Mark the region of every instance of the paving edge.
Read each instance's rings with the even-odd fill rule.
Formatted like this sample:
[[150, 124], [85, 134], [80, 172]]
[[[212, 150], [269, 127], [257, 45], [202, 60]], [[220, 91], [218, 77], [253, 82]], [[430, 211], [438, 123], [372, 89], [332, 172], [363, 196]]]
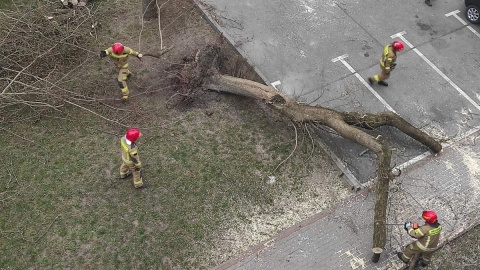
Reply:
[[[446, 239], [442, 239], [442, 240], [436, 250], [435, 250], [433, 254], [434, 254], [445, 247], [447, 245], [453, 242], [467, 233], [474, 228], [480, 225], [480, 222], [475, 222], [477, 223], [474, 223], [463, 230], [451, 236]], [[399, 270], [407, 270], [409, 267], [409, 265], [405, 265], [398, 269]], [[390, 269], [382, 269], [385, 270], [392, 270]], [[416, 269], [419, 267], [415, 268]]]
[[201, 14], [204, 19], [212, 25], [212, 27], [224, 37], [228, 40], [229, 44], [233, 47], [236, 52], [241, 55], [254, 70], [257, 74], [264, 82], [267, 85], [271, 85], [271, 83], [263, 74], [250, 60], [243, 51], [242, 52], [239, 48], [234, 45], [235, 43], [233, 39], [225, 32], [221, 30], [221, 26], [210, 16], [206, 7], [207, 7], [211, 5], [207, 4], [200, 0], [190, 0], [197, 9]]
[[219, 270], [225, 270], [237, 264], [246, 258], [254, 254], [260, 254], [264, 250], [270, 247], [269, 243], [274, 243], [289, 236], [294, 233], [318, 221], [319, 220], [328, 216], [349, 203], [363, 197], [364, 199], [369, 196], [370, 190], [365, 189], [360, 192], [354, 195], [347, 198], [341, 202], [334, 206], [328, 209], [322, 211], [305, 220], [301, 221], [295, 225], [283, 230], [279, 233], [272, 237], [252, 247], [240, 255], [221, 264], [212, 269]]
[[[238, 48], [239, 47], [234, 46], [235, 42], [228, 34], [221, 30], [221, 26], [210, 16], [207, 9], [201, 6], [205, 7], [210, 6], [202, 1], [198, 0], [191, 0], [192, 2], [206, 20], [206, 21], [210, 23], [214, 29], [224, 36], [237, 53], [241, 55], [254, 70], [261, 79], [263, 80], [266, 85], [271, 85], [271, 82], [263, 74], [250, 60], [243, 51]], [[336, 165], [342, 172], [344, 176], [342, 179], [353, 191], [358, 192], [364, 187], [356, 178], [341, 159], [335, 155], [325, 143], [321, 140], [317, 140], [320, 147], [329, 155], [332, 160]]]

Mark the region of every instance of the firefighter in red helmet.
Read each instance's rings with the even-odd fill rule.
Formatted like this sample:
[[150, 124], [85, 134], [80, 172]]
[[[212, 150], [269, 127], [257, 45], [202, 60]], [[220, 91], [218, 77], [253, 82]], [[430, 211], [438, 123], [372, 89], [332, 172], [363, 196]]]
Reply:
[[442, 226], [439, 224], [437, 215], [434, 211], [430, 210], [425, 210], [422, 214], [425, 224], [419, 227], [418, 224], [410, 222], [406, 222], [404, 226], [405, 229], [411, 237], [418, 239], [406, 246], [403, 252], [398, 252], [398, 256], [404, 263], [408, 263], [415, 254], [419, 253], [423, 253], [421, 261], [421, 265], [424, 267], [429, 264], [433, 253], [436, 249], [440, 238], [440, 234], [442, 230]]
[[389, 78], [391, 72], [396, 66], [397, 52], [401, 52], [404, 48], [403, 42], [398, 41], [393, 41], [392, 43], [385, 46], [381, 57], [380, 62], [381, 73], [368, 78], [369, 83], [372, 84], [377, 81], [379, 85], [388, 86], [388, 84], [385, 80]]
[[110, 56], [111, 61], [113, 62], [118, 72], [118, 76], [117, 80], [122, 93], [122, 100], [127, 100], [129, 95], [129, 90], [126, 81], [131, 74], [128, 67], [128, 56], [133, 55], [140, 59], [142, 58], [142, 54], [130, 48], [125, 46], [120, 43], [114, 43], [111, 47], [104, 50], [99, 53], [101, 58], [108, 56]]
[[137, 140], [142, 136], [141, 132], [136, 128], [131, 128], [126, 131], [126, 135], [122, 137], [120, 141], [122, 151], [122, 163], [120, 167], [120, 178], [124, 179], [133, 173], [133, 182], [135, 188], [141, 188], [145, 186], [142, 179], [141, 172], [142, 164], [141, 164], [138, 152], [138, 148], [136, 144]]

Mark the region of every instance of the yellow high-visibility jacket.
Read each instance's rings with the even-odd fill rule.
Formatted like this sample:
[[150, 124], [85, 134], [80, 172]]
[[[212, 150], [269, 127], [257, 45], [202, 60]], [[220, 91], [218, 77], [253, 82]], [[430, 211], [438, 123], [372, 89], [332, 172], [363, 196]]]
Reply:
[[117, 68], [128, 68], [128, 56], [131, 55], [138, 56], [140, 52], [135, 51], [132, 49], [128, 47], [124, 46], [124, 49], [122, 54], [118, 55], [113, 53], [113, 51], [112, 47], [109, 48], [105, 50], [107, 56], [110, 56], [111, 61], [115, 64]]
[[415, 244], [416, 244], [418, 248], [424, 251], [432, 251], [436, 250], [436, 248], [439, 242], [440, 236], [442, 229], [441, 225], [437, 222], [433, 224], [425, 224], [414, 230], [411, 226], [408, 230], [409, 235], [413, 237], [418, 239]]
[[389, 44], [384, 47], [384, 48], [382, 56], [380, 60], [380, 64], [382, 68], [384, 68], [388, 73], [391, 69], [391, 64], [394, 63], [395, 63], [397, 57], [396, 53], [393, 49], [391, 44]]
[[140, 159], [138, 153], [138, 148], [133, 141], [130, 146], [128, 144], [125, 137], [122, 137], [120, 143], [121, 143], [122, 155], [122, 159], [125, 163], [130, 165], [134, 165], [137, 167], [141, 167], [141, 164]]

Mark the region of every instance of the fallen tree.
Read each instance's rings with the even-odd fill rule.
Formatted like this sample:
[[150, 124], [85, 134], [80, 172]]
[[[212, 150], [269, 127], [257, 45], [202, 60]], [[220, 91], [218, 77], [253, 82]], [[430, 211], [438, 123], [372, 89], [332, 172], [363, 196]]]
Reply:
[[376, 154], [376, 178], [375, 189], [376, 199], [374, 213], [374, 224], [373, 247], [384, 249], [386, 242], [386, 218], [389, 184], [395, 177], [391, 170], [391, 149], [386, 143], [358, 128], [370, 130], [383, 126], [389, 126], [394, 127], [428, 147], [434, 153], [439, 153], [442, 149], [441, 144], [425, 133], [415, 127], [398, 115], [390, 111], [375, 114], [352, 112], [340, 112], [327, 108], [300, 103], [278, 92], [275, 88], [249, 80], [220, 74], [217, 61], [220, 49], [215, 46], [210, 46], [196, 54], [195, 61], [186, 67], [182, 73], [185, 84], [189, 94], [193, 88], [201, 88], [248, 97], [263, 101], [296, 123], [307, 124], [323, 125], [332, 129], [344, 138], [364, 146]]

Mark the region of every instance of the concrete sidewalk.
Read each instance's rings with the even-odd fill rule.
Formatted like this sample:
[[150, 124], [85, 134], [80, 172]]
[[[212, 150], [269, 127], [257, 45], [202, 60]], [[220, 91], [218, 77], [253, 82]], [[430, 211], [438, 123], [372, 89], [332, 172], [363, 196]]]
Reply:
[[[389, 227], [386, 248], [377, 264], [371, 262], [372, 251], [374, 194], [365, 190], [334, 209], [317, 214], [310, 219], [284, 231], [275, 237], [253, 248], [241, 256], [217, 267], [217, 269], [352, 269], [401, 269], [404, 264], [400, 262], [395, 253], [412, 240], [405, 232], [402, 225]], [[389, 223], [402, 223], [406, 221], [421, 222], [421, 210], [432, 209], [438, 213], [443, 229], [442, 242], [451, 240], [480, 222], [479, 210], [480, 192], [480, 143], [474, 141], [480, 137], [479, 131], [469, 137], [447, 146], [439, 156], [430, 156], [410, 166], [391, 184], [388, 211]]]
[[[427, 6], [421, 0], [407, 5], [399, 1], [386, 5], [378, 5], [378, 1], [315, 1], [311, 0], [285, 1], [263, 1], [193, 0], [209, 20], [250, 63], [266, 83], [274, 85], [279, 91], [301, 101], [342, 111], [380, 112], [385, 108], [357, 78], [366, 78], [378, 71], [378, 54], [386, 43], [392, 41], [391, 35], [405, 30], [409, 33], [407, 39], [418, 45], [418, 49], [405, 51], [401, 56], [404, 66], [391, 80], [388, 90], [379, 88], [379, 93], [403, 118], [438, 138], [448, 139], [466, 137], [444, 147], [444, 151], [438, 156], [421, 155], [419, 159], [413, 158], [425, 151], [421, 144], [394, 130], [383, 129], [381, 133], [392, 139], [388, 142], [394, 149], [392, 162], [408, 164], [401, 176], [392, 183], [389, 196], [388, 223], [421, 222], [421, 210], [432, 209], [436, 211], [443, 226], [443, 242], [454, 238], [480, 222], [478, 202], [480, 198], [480, 144], [474, 140], [480, 136], [475, 97], [479, 98], [477, 59], [470, 54], [477, 50], [478, 40], [471, 42], [475, 36], [445, 14], [455, 10], [464, 10], [463, 1], [438, 2], [433, 9]], [[385, 250], [377, 264], [371, 263], [375, 194], [366, 189], [341, 205], [318, 214], [307, 220], [254, 247], [241, 256], [220, 265], [217, 269], [400, 269], [405, 265], [396, 257], [396, 252], [412, 241], [401, 225], [389, 227]], [[339, 138], [325, 142], [341, 157], [363, 185], [375, 174], [373, 168], [374, 156], [361, 156], [365, 149]], [[343, 64], [331, 62], [332, 58], [349, 53], [349, 66], [356, 70], [352, 75]], [[462, 87], [470, 96], [470, 103], [456, 91]], [[456, 88], [444, 80], [447, 75], [457, 80]], [[418, 56], [421, 50], [432, 61], [426, 62]], [[432, 70], [433, 62], [438, 63], [439, 68]], [[439, 76], [440, 68], [446, 75]], [[392, 16], [376, 16], [387, 13]]]
[[[351, 111], [376, 113], [391, 108], [410, 123], [438, 139], [450, 140], [468, 132], [472, 127], [480, 125], [480, 117], [475, 117], [480, 111], [478, 85], [480, 78], [477, 54], [471, 52], [479, 51], [480, 38], [465, 27], [468, 27], [447, 13], [458, 12], [458, 18], [465, 18], [459, 13], [466, 11], [463, 1], [437, 1], [433, 8], [425, 5], [422, 0], [411, 1], [408, 5], [401, 1], [394, 1], [386, 5], [379, 5], [377, 0], [347, 1], [330, 0], [242, 1], [220, 0], [193, 0], [205, 16], [246, 59], [268, 85], [272, 85], [286, 95], [301, 102], [325, 107], [339, 111]], [[325, 147], [355, 189], [375, 177], [375, 156], [365, 151], [365, 147], [348, 141], [329, 132], [320, 132]], [[391, 36], [399, 33], [405, 38], [406, 49], [399, 54], [398, 66], [389, 82], [388, 88], [368, 84], [367, 78], [379, 72], [379, 58], [385, 45], [393, 41]], [[395, 129], [381, 128], [372, 132], [373, 137], [381, 133], [385, 141], [395, 149], [392, 153], [392, 163], [399, 164], [406, 162], [427, 150], [424, 146]], [[472, 30], [478, 26], [471, 25]]]

